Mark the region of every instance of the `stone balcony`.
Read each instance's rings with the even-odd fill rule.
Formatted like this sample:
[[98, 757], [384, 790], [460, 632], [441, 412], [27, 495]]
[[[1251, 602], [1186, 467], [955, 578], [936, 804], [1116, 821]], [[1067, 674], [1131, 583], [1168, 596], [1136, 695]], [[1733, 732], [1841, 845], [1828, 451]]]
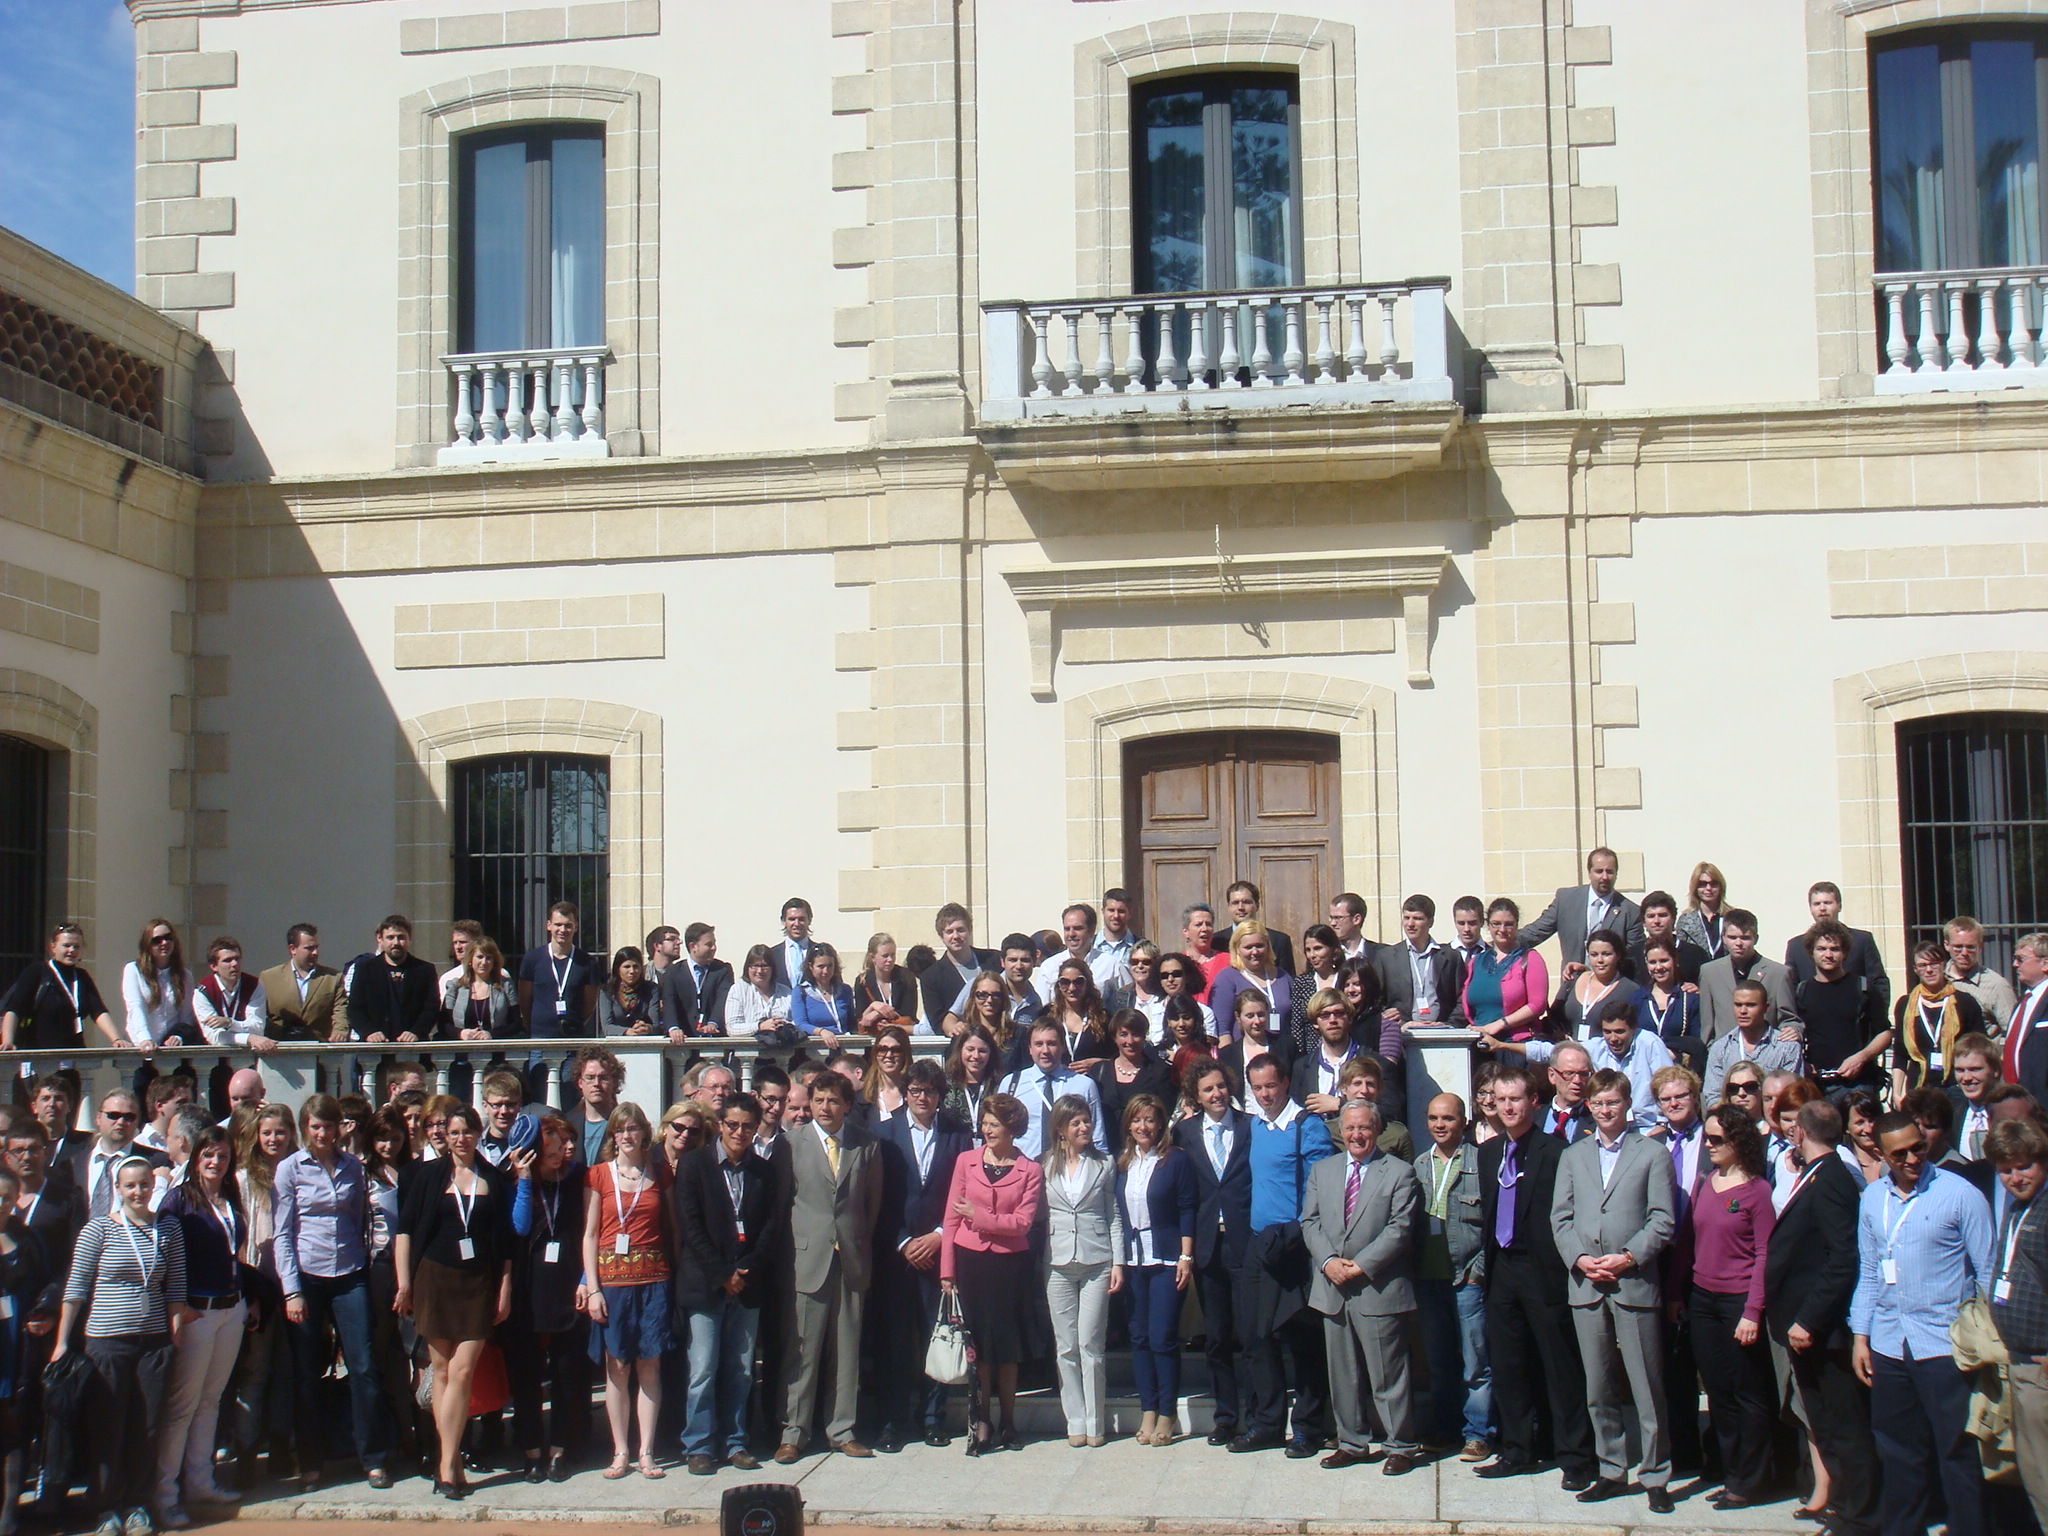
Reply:
[[598, 347], [456, 354], [441, 358], [449, 371], [452, 406], [452, 440], [435, 455], [438, 465], [455, 465], [609, 457], [603, 414], [604, 370], [613, 360], [609, 349]]
[[1907, 394], [2048, 387], [2048, 336], [2044, 336], [2044, 303], [2048, 298], [2048, 266], [1875, 274], [1872, 281], [1879, 304], [1879, 347], [1889, 364], [1873, 382], [1877, 394]]

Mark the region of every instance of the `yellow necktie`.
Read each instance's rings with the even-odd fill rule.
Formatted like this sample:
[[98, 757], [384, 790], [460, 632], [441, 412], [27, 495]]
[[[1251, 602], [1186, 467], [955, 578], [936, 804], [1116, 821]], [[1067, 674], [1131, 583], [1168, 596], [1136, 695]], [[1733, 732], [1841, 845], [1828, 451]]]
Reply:
[[825, 1144], [828, 1161], [835, 1183], [839, 1176], [840, 1170], [840, 1146], [838, 1137], [828, 1134], [825, 1138]]

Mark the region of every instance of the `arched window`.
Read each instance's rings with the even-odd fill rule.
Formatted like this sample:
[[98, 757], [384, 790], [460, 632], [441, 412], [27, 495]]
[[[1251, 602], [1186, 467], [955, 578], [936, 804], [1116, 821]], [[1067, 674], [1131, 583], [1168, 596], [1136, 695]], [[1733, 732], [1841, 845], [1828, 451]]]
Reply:
[[1898, 727], [1897, 738], [1903, 889], [1908, 942], [1940, 939], [1942, 924], [1956, 915], [1974, 916], [1984, 927], [1984, 965], [2003, 974], [2009, 970], [2017, 937], [2048, 926], [2048, 715], [1985, 713], [1934, 717]]
[[581, 946], [600, 953], [608, 948], [609, 860], [609, 762], [607, 758], [548, 754], [516, 754], [467, 759], [451, 765], [454, 814], [454, 917], [478, 920], [515, 967], [517, 956], [545, 940], [545, 913], [555, 901], [572, 900], [581, 911]]
[[49, 871], [49, 753], [31, 742], [0, 734], [0, 986], [42, 957]]

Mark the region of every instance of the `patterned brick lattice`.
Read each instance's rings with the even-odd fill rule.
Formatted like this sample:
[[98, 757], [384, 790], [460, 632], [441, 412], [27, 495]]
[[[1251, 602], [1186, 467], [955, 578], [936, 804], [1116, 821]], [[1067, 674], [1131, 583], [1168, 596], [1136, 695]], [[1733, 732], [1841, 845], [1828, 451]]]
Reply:
[[125, 351], [15, 295], [0, 291], [0, 363], [78, 396], [127, 420], [160, 432], [163, 391], [163, 371], [143, 359]]

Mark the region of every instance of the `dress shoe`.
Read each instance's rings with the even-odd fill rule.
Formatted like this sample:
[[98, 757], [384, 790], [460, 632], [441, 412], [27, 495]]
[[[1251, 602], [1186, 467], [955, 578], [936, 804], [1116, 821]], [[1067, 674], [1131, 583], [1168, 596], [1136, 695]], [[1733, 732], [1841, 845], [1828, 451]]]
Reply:
[[1399, 1476], [1410, 1472], [1417, 1464], [1417, 1458], [1409, 1453], [1401, 1452], [1389, 1452], [1382, 1467], [1382, 1474], [1388, 1476]]
[[776, 1464], [785, 1466], [794, 1464], [800, 1459], [801, 1453], [798, 1446], [786, 1442], [779, 1445], [773, 1455], [773, 1460]]
[[952, 1442], [951, 1437], [938, 1430], [934, 1430], [924, 1435], [924, 1442], [927, 1446], [935, 1448], [948, 1448]]
[[460, 1484], [437, 1477], [434, 1479], [433, 1491], [435, 1495], [454, 1501], [458, 1501], [467, 1496], [467, 1488]]
[[1254, 1435], [1248, 1434], [1239, 1436], [1229, 1442], [1228, 1449], [1230, 1453], [1248, 1453], [1278, 1448], [1284, 1444], [1282, 1437], [1267, 1435]]
[[715, 1461], [708, 1455], [698, 1454], [687, 1457], [686, 1466], [689, 1475], [708, 1477], [713, 1475], [717, 1469]]
[[1593, 1475], [1585, 1472], [1570, 1472], [1563, 1475], [1561, 1485], [1564, 1492], [1578, 1493], [1590, 1489], [1595, 1481]]
[[1669, 1515], [1675, 1513], [1675, 1503], [1669, 1488], [1661, 1486], [1646, 1489], [1646, 1497], [1649, 1510], [1654, 1514]]
[[1475, 1438], [1466, 1441], [1459, 1456], [1460, 1461], [1467, 1463], [1480, 1463], [1489, 1459], [1493, 1454], [1492, 1450], [1485, 1440]]
[[1497, 1479], [1534, 1474], [1538, 1469], [1537, 1464], [1532, 1462], [1514, 1461], [1501, 1457], [1475, 1469], [1475, 1476], [1485, 1479]]
[[1207, 1443], [1212, 1446], [1226, 1446], [1231, 1444], [1236, 1437], [1235, 1425], [1225, 1425], [1214, 1428], [1207, 1436]]
[[545, 1484], [547, 1477], [546, 1466], [543, 1460], [536, 1458], [527, 1461], [525, 1467], [525, 1480], [530, 1484]]
[[903, 1440], [893, 1432], [886, 1432], [876, 1440], [873, 1449], [878, 1452], [891, 1455], [899, 1453], [903, 1446]]
[[1725, 1511], [1747, 1509], [1753, 1506], [1754, 1501], [1741, 1495], [1728, 1493], [1724, 1491], [1711, 1497], [1709, 1502], [1714, 1509]]
[[1290, 1459], [1303, 1459], [1315, 1456], [1321, 1447], [1314, 1441], [1302, 1438], [1289, 1439], [1285, 1449], [1285, 1455]]
[[1318, 1463], [1323, 1469], [1338, 1470], [1368, 1463], [1373, 1459], [1369, 1453], [1356, 1451], [1340, 1446], [1337, 1450], [1324, 1455]]
[[754, 1471], [759, 1469], [761, 1465], [760, 1460], [749, 1450], [743, 1447], [732, 1452], [727, 1458], [727, 1464], [736, 1470], [747, 1471]]
[[1627, 1494], [1628, 1486], [1625, 1481], [1603, 1476], [1593, 1481], [1590, 1485], [1577, 1493], [1577, 1501], [1581, 1503], [1597, 1503]]
[[567, 1453], [556, 1452], [551, 1455], [548, 1462], [548, 1478], [551, 1483], [564, 1483], [572, 1474], [572, 1468]]
[[857, 1440], [849, 1439], [836, 1445], [834, 1449], [842, 1455], [856, 1459], [871, 1459], [876, 1452]]
[[388, 1489], [392, 1487], [394, 1480], [390, 1471], [381, 1465], [368, 1470], [366, 1477], [367, 1485], [374, 1489]]

